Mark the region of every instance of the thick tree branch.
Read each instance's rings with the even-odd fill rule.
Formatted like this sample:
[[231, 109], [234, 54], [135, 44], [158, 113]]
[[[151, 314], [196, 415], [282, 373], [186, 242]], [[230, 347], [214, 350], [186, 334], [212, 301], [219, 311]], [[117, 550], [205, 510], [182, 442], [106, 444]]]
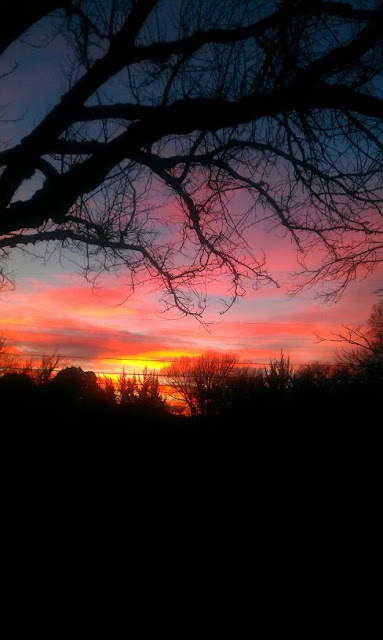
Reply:
[[12, 0], [3, 0], [1, 8], [1, 21], [2, 21], [0, 33], [0, 54], [35, 23], [48, 14], [55, 10], [60, 8], [69, 10], [72, 4], [71, 0], [40, 0], [37, 2], [33, 2], [26, 0], [19, 2]]
[[139, 0], [133, 7], [122, 28], [112, 42], [106, 56], [96, 61], [89, 71], [77, 82], [75, 86], [64, 95], [59, 103], [34, 130], [33, 132], [23, 139], [20, 150], [21, 152], [7, 167], [0, 179], [0, 208], [8, 205], [22, 180], [30, 176], [33, 172], [35, 159], [44, 152], [44, 146], [57, 137], [73, 122], [74, 114], [97, 89], [122, 68], [121, 55], [125, 49], [130, 49], [148, 15], [159, 0]]
[[191, 36], [174, 41], [157, 43], [150, 45], [136, 47], [130, 59], [131, 62], [140, 62], [147, 60], [158, 62], [165, 62], [173, 55], [181, 54], [190, 56], [205, 45], [210, 43], [223, 44], [242, 41], [251, 38], [259, 38], [269, 30], [288, 20], [305, 16], [309, 17], [322, 16], [337, 16], [360, 22], [366, 22], [371, 23], [371, 34], [377, 35], [382, 17], [382, 10], [357, 10], [350, 5], [337, 2], [322, 2], [318, 0], [314, 0], [309, 3], [297, 3], [292, 9], [287, 2], [281, 8], [262, 20], [244, 27], [229, 29], [213, 29], [197, 32]]
[[[321, 263], [307, 266], [301, 253], [307, 284], [341, 278], [338, 291], [361, 272], [368, 272], [383, 261], [382, 216], [383, 55], [382, 51], [383, 9], [380, 0], [371, 0], [366, 10], [344, 2], [265, 0], [265, 4], [224, 2], [173, 0], [175, 22], [168, 26], [164, 3], [152, 0], [100, 4], [96, 2], [22, 2], [10, 8], [0, 40], [0, 52], [43, 16], [42, 27], [56, 24], [75, 57], [72, 86], [36, 126], [25, 117], [30, 132], [8, 149], [4, 141], [0, 156], [0, 247], [3, 258], [8, 249], [50, 240], [78, 249], [88, 247], [85, 259], [97, 261], [99, 246], [102, 270], [123, 264], [134, 273], [140, 263], [150, 276], [157, 273], [178, 309], [185, 313], [203, 273], [230, 275], [234, 296], [239, 295], [241, 278], [270, 279], [261, 260], [258, 264], [245, 241], [252, 224], [280, 225], [293, 234], [303, 251], [324, 257]], [[237, 190], [245, 190], [247, 205], [229, 205]], [[11, 77], [4, 74], [0, 79], [6, 89]], [[169, 197], [174, 219], [163, 202]], [[5, 120], [3, 124], [2, 141], [8, 139]], [[174, 26], [179, 18], [178, 37]]]
[[[73, 143], [73, 152], [97, 151], [92, 157], [80, 164], [76, 165], [66, 173], [46, 182], [42, 189], [27, 203], [15, 203], [2, 213], [1, 218], [0, 232], [5, 233], [22, 228], [30, 228], [40, 225], [52, 216], [55, 220], [63, 220], [66, 212], [82, 193], [88, 193], [100, 183], [114, 167], [125, 158], [131, 156], [135, 149], [149, 147], [155, 142], [171, 134], [188, 134], [195, 130], [215, 131], [251, 121], [255, 119], [286, 111], [320, 106], [334, 109], [345, 104], [344, 100], [351, 95], [354, 101], [361, 108], [373, 105], [368, 111], [377, 110], [377, 103], [382, 104], [381, 100], [362, 95], [356, 98], [355, 94], [342, 88], [329, 87], [320, 91], [297, 95], [293, 90], [280, 90], [262, 98], [251, 97], [236, 103], [204, 99], [183, 100], [166, 107], [155, 107], [151, 108], [152, 118], [144, 118], [134, 123], [121, 135], [106, 145], [95, 143]], [[44, 153], [66, 149], [68, 154], [71, 144], [67, 141], [58, 141], [57, 147], [44, 149]]]

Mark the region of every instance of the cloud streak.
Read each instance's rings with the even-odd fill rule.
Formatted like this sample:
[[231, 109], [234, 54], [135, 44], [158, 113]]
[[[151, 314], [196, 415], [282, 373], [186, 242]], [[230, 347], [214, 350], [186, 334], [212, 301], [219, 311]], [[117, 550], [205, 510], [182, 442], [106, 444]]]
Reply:
[[316, 334], [328, 336], [343, 323], [356, 324], [367, 319], [375, 298], [371, 292], [371, 285], [359, 282], [339, 304], [327, 307], [314, 300], [308, 295], [290, 299], [283, 292], [272, 290], [257, 297], [249, 297], [240, 301], [227, 316], [211, 315], [215, 323], [206, 330], [191, 318], [171, 319], [167, 316], [156, 312], [156, 299], [150, 289], [140, 288], [124, 305], [121, 287], [114, 278], [106, 278], [102, 289], [93, 291], [80, 276], [73, 274], [63, 275], [51, 274], [47, 279], [23, 278], [16, 291], [3, 296], [0, 302], [0, 334], [5, 334], [12, 340], [19, 353], [28, 356], [59, 353], [72, 364], [96, 371], [121, 372], [123, 368], [138, 371], [146, 365], [150, 368], [161, 368], [165, 363], [184, 355], [193, 356], [209, 350], [224, 352], [235, 352], [242, 361], [266, 363], [283, 349], [296, 364], [314, 360], [330, 360], [334, 355], [334, 343], [317, 343]]

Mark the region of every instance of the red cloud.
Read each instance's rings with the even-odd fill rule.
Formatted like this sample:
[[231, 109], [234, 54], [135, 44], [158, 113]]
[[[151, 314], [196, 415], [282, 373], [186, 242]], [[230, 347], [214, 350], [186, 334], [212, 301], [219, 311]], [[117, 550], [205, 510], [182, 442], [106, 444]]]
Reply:
[[156, 299], [147, 286], [138, 289], [133, 297], [123, 304], [123, 290], [114, 278], [105, 278], [103, 288], [94, 292], [80, 277], [53, 275], [46, 281], [29, 279], [21, 282], [17, 290], [0, 299], [0, 334], [5, 333], [22, 354], [63, 353], [74, 364], [95, 370], [121, 371], [122, 366], [138, 368], [139, 363], [155, 366], [155, 361], [172, 359], [185, 355], [197, 355], [203, 351], [214, 350], [223, 352], [234, 351], [242, 361], [267, 363], [270, 357], [278, 357], [282, 348], [293, 362], [332, 359], [334, 352], [334, 343], [317, 344], [315, 334], [326, 336], [339, 329], [342, 323], [354, 324], [365, 321], [376, 298], [370, 292], [372, 288], [367, 282], [355, 283], [339, 304], [328, 307], [305, 296], [288, 299], [283, 292], [273, 289], [263, 290], [261, 295], [243, 300], [226, 315], [210, 314], [210, 318], [221, 320], [207, 331], [191, 318], [171, 320], [166, 316], [156, 313]]

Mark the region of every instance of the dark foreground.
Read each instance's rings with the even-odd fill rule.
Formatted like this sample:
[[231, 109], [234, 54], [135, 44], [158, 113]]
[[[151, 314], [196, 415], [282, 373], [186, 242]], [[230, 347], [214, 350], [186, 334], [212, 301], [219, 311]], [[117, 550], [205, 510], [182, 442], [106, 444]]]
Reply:
[[192, 419], [165, 413], [161, 415], [123, 411], [119, 407], [66, 405], [61, 406], [15, 403], [6, 418], [3, 412], [1, 435], [1, 446], [3, 463], [13, 468], [12, 475], [47, 473], [47, 479], [61, 475], [69, 480], [73, 474], [108, 474], [117, 476], [136, 472], [189, 475], [198, 480], [199, 474], [216, 472], [221, 475], [252, 473], [269, 476], [284, 471], [294, 475], [296, 469], [310, 475], [312, 465], [324, 479], [331, 468], [367, 468], [380, 449], [381, 414], [380, 393], [366, 395], [362, 392], [342, 399], [325, 398], [302, 400], [277, 398], [275, 402], [257, 403], [220, 416]]

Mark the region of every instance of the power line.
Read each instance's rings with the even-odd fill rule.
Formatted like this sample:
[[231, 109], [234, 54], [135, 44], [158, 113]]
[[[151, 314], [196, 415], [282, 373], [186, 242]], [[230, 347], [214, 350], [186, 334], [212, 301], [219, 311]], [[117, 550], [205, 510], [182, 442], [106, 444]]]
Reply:
[[340, 326], [345, 323], [340, 322], [336, 323], [323, 323], [319, 321], [315, 323], [301, 322], [288, 323], [268, 321], [269, 322], [247, 321], [230, 321], [225, 323], [225, 325], [233, 324], [250, 325], [262, 325], [285, 326], [317, 326], [315, 327], [322, 326]]
[[[214, 321], [210, 322], [212, 323], [206, 322], [206, 326], [216, 327], [231, 325], [262, 325], [285, 326], [341, 326], [349, 323], [343, 321], [330, 323], [324, 323], [320, 321], [316, 322], [289, 322], [267, 321], [228, 321], [214, 323]], [[142, 318], [142, 324], [153, 322], [181, 321], [179, 318], [170, 319], [168, 318]], [[103, 319], [108, 319], [115, 320], [116, 316], [103, 316]], [[81, 317], [94, 319], [94, 316], [90, 315], [82, 315]]]
[[[144, 363], [153, 362], [158, 362], [166, 364], [170, 364], [178, 362], [184, 357], [192, 359], [200, 357], [198, 355], [194, 356], [183, 356], [172, 358], [164, 358], [148, 357], [144, 358], [140, 357], [114, 357], [85, 355], [69, 355], [54, 353], [53, 358], [60, 358], [63, 360], [82, 360], [97, 361], [128, 362], [140, 362]], [[45, 358], [50, 356], [46, 354], [32, 354], [28, 352], [19, 352], [10, 355], [32, 358]], [[238, 365], [249, 364], [265, 364], [263, 363], [242, 361], [242, 360], [237, 363]], [[331, 345], [328, 346], [331, 348], [336, 348]]]
[[[95, 375], [114, 376], [123, 376], [121, 375], [142, 377], [142, 372], [132, 371], [92, 371]], [[290, 362], [290, 366], [297, 368], [308, 366], [315, 364], [315, 367], [332, 367], [347, 366], [346, 364], [340, 363], [320, 363], [322, 362], [294, 363]], [[12, 371], [44, 371], [43, 367], [4, 366], [2, 366], [0, 370], [5, 372]], [[246, 365], [244, 366], [268, 367], [272, 366], [270, 362], [242, 362], [236, 364], [239, 366]], [[149, 374], [154, 377], [161, 378], [166, 378], [170, 375], [167, 372], [161, 373], [157, 371], [150, 370]], [[184, 378], [195, 377], [194, 373], [171, 374], [171, 378]], [[227, 375], [213, 375], [214, 378], [220, 378], [241, 379], [242, 375], [236, 375], [229, 374]], [[64, 369], [55, 368], [50, 371], [54, 372], [59, 372], [65, 369], [65, 366]]]

